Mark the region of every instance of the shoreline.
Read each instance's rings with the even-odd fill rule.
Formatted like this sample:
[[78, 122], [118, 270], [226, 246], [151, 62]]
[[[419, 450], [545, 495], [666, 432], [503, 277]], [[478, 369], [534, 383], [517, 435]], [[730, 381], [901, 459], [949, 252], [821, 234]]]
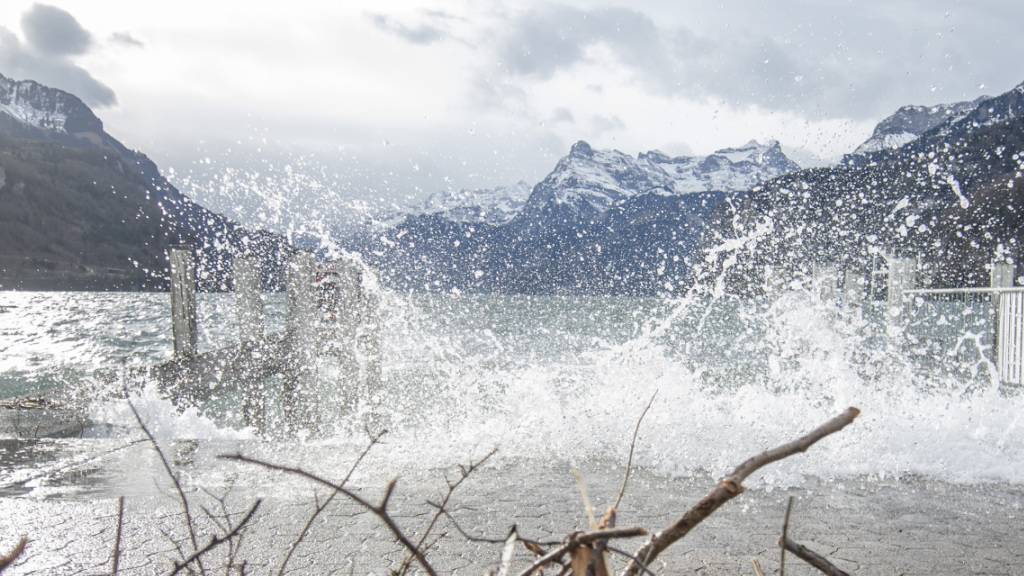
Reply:
[[[755, 557], [768, 573], [777, 568], [779, 536], [787, 497], [797, 497], [789, 534], [850, 572], [876, 574], [1010, 574], [1024, 566], [1024, 534], [1019, 529], [1024, 513], [1024, 485], [1004, 482], [959, 484], [922, 476], [894, 479], [847, 478], [831, 481], [808, 478], [799, 487], [773, 488], [752, 477], [747, 492], [727, 504], [661, 557], [662, 573], [749, 574]], [[33, 542], [10, 574], [72, 574], [109, 567], [118, 494], [127, 497], [123, 565], [125, 574], [158, 574], [170, 566], [174, 551], [161, 529], [179, 540], [184, 536], [178, 504], [151, 448], [145, 443], [128, 444], [128, 439], [55, 441], [40, 453], [58, 460], [61, 444], [79, 464], [47, 472], [38, 460], [33, 463], [38, 475], [19, 494], [6, 489], [0, 495], [0, 543], [12, 542], [25, 532]], [[276, 474], [216, 460], [218, 452], [259, 449], [257, 445], [227, 441], [161, 442], [184, 477], [189, 498], [208, 505], [210, 500], [199, 487], [220, 495], [230, 485], [228, 506], [233, 514], [243, 512], [258, 497], [264, 504], [246, 534], [242, 551], [254, 574], [275, 567], [312, 511], [314, 486]], [[530, 538], [558, 540], [587, 523], [569, 463], [508, 459], [481, 469], [456, 493], [452, 510], [460, 525], [477, 536], [504, 537], [513, 522]], [[339, 497], [318, 520], [288, 567], [294, 574], [381, 573], [401, 562], [404, 554], [372, 516]], [[688, 477], [667, 477], [642, 468], [634, 470], [617, 524], [658, 530], [679, 516], [714, 486], [714, 479], [700, 472]], [[411, 535], [424, 526], [432, 511], [424, 502], [444, 492], [443, 470], [426, 464], [399, 472], [392, 513]], [[430, 559], [443, 573], [479, 574], [496, 563], [501, 547], [467, 542], [449, 525], [443, 526], [448, 535], [438, 545]], [[580, 468], [598, 516], [613, 498], [621, 481], [621, 466], [611, 462], [584, 462]], [[373, 468], [358, 473], [351, 485], [375, 500], [394, 471], [369, 463]], [[210, 534], [212, 524], [203, 517], [198, 522], [204, 534]], [[516, 564], [524, 567], [528, 557], [520, 553]], [[623, 542], [629, 550], [641, 542]], [[811, 573], [802, 566], [793, 573]]]

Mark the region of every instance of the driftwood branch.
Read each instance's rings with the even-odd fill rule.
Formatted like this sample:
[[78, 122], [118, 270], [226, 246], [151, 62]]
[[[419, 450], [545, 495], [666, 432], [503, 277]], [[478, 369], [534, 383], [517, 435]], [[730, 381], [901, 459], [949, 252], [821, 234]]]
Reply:
[[[182, 508], [189, 537], [194, 552], [198, 551], [199, 547], [193, 518], [189, 502], [183, 490], [177, 474], [173, 470], [168, 460], [153, 435], [147, 427], [138, 411], [132, 402], [128, 400], [128, 404], [137, 422], [158, 455], [166, 473], [171, 480], [177, 493]], [[205, 573], [205, 569], [199, 556], [195, 558], [201, 573]]]
[[120, 496], [118, 499], [117, 523], [115, 533], [114, 546], [112, 556], [111, 576], [117, 576], [119, 569], [121, 550], [122, 531], [123, 527], [124, 513], [124, 496]]
[[848, 573], [837, 567], [823, 556], [796, 542], [789, 538], [784, 538], [780, 540], [780, 546], [784, 549], [789, 551], [827, 576], [849, 576]]
[[528, 576], [550, 564], [558, 561], [567, 554], [582, 546], [589, 546], [598, 542], [621, 538], [629, 538], [642, 536], [647, 534], [646, 530], [639, 528], [610, 528], [572, 534], [564, 543], [542, 556], [526, 569], [518, 574], [521, 576]]
[[[793, 497], [790, 497], [787, 506], [783, 527], [783, 533], [779, 540], [782, 562], [784, 562], [785, 556], [785, 551], [789, 551], [827, 576], [849, 576], [846, 572], [838, 568], [823, 556], [796, 542], [789, 538], [788, 531], [793, 501]], [[780, 566], [780, 576], [784, 573], [784, 564]]]
[[[788, 533], [789, 523], [794, 499], [791, 495], [788, 500], [782, 530], [782, 541], [788, 540]], [[785, 576], [786, 547], [780, 543], [780, 567], [779, 572], [780, 576]]]
[[428, 575], [437, 576], [436, 571], [428, 561], [422, 552], [404, 533], [392, 516], [388, 513], [386, 506], [396, 483], [395, 479], [389, 482], [380, 505], [373, 504], [349, 489], [319, 476], [299, 468], [281, 465], [252, 458], [237, 453], [221, 455], [217, 458], [251, 464], [271, 470], [282, 472], [302, 477], [338, 492], [372, 513], [387, 527], [398, 542], [410, 552]]
[[0, 573], [13, 564], [24, 552], [27, 546], [28, 542], [27, 536], [23, 535], [13, 549], [8, 553], [0, 556]]
[[[222, 544], [231, 540], [236, 537], [252, 518], [261, 504], [262, 500], [257, 499], [253, 505], [242, 519], [230, 530], [222, 536], [213, 536], [207, 544], [201, 548], [197, 549], [193, 554], [181, 562], [176, 562], [170, 574], [172, 576], [177, 574], [188, 566], [193, 562], [199, 563], [201, 557]], [[201, 569], [201, 573], [206, 574], [205, 570]]]
[[[656, 534], [633, 555], [648, 565], [671, 545], [687, 535], [690, 531], [724, 504], [744, 491], [742, 483], [753, 473], [765, 466], [798, 453], [804, 452], [820, 440], [847, 427], [859, 414], [859, 409], [852, 407], [814, 430], [793, 441], [761, 453], [743, 462], [728, 476], [719, 482], [717, 486], [679, 519], [664, 530]], [[622, 572], [622, 576], [636, 576], [641, 572], [640, 563], [631, 560]]]

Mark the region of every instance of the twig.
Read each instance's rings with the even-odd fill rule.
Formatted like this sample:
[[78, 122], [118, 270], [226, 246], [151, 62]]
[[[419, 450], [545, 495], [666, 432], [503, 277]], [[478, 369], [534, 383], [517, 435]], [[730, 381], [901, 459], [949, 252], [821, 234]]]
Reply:
[[796, 542], [789, 538], [788, 533], [790, 518], [793, 502], [792, 495], [789, 499], [785, 516], [782, 535], [779, 540], [779, 544], [781, 551], [780, 576], [784, 576], [784, 564], [785, 554], [787, 550], [828, 576], [849, 576], [846, 572], [838, 568], [823, 556]]
[[[416, 545], [416, 548], [422, 550], [424, 544], [439, 520], [447, 509], [447, 505], [454, 493], [463, 482], [474, 472], [490, 459], [497, 452], [497, 448], [492, 450], [476, 462], [472, 462], [467, 466], [459, 466], [460, 476], [454, 483], [446, 479], [448, 489], [440, 504], [428, 503], [437, 509]], [[406, 573], [413, 559], [411, 552], [403, 561], [397, 573], [401, 575]]]
[[837, 567], [824, 557], [787, 537], [780, 540], [780, 546], [789, 551], [809, 564], [827, 576], [849, 576], [849, 574]]
[[335, 490], [369, 511], [379, 518], [392, 533], [398, 542], [414, 555], [417, 561], [430, 576], [437, 576], [436, 572], [419, 549], [411, 542], [388, 512], [385, 507], [396, 482], [390, 482], [384, 497], [379, 505], [372, 504], [357, 494], [346, 488], [314, 474], [298, 468], [280, 465], [248, 457], [239, 453], [232, 455], [226, 454], [218, 456], [218, 458], [257, 465], [272, 470], [283, 472], [302, 477]]
[[194, 561], [199, 564], [201, 557], [218, 546], [234, 538], [251, 519], [261, 504], [262, 500], [258, 498], [244, 517], [229, 531], [222, 537], [212, 536], [207, 545], [197, 550], [190, 556], [180, 563], [176, 562], [174, 568], [170, 574], [172, 576], [176, 575]]
[[28, 543], [28, 539], [26, 535], [23, 535], [13, 549], [8, 553], [4, 555], [0, 555], [0, 572], [2, 572], [11, 565], [22, 555], [26, 548]]
[[[168, 476], [169, 476], [177, 492], [184, 515], [189, 536], [191, 542], [193, 547], [193, 551], [197, 551], [199, 546], [189, 502], [182, 488], [177, 475], [171, 467], [165, 455], [153, 435], [145, 424], [137, 409], [131, 401], [127, 399], [127, 402], [134, 415], [137, 422], [158, 455]], [[202, 563], [201, 558], [197, 558], [197, 563], [201, 573], [205, 573], [205, 568]]]
[[787, 504], [782, 531], [782, 538], [780, 544], [780, 576], [785, 576], [786, 547], [781, 544], [783, 542], [788, 538], [788, 531], [791, 512], [794, 499], [791, 495]]
[[605, 549], [611, 552], [619, 555], [629, 560], [635, 561], [640, 563], [641, 571], [651, 576], [657, 576], [650, 569], [631, 553], [616, 547], [606, 544]]
[[[796, 440], [761, 453], [743, 462], [728, 476], [677, 521], [664, 530], [656, 534], [633, 555], [648, 565], [667, 548], [685, 536], [702, 521], [731, 499], [739, 495], [744, 489], [741, 483], [754, 472], [767, 465], [798, 453], [804, 452], [821, 439], [841, 430], [851, 423], [860, 413], [857, 408], [851, 407], [819, 427]], [[640, 571], [640, 565], [632, 560], [622, 572], [622, 576], [636, 576]]]
[[614, 510], [618, 510], [620, 504], [625, 494], [631, 471], [636, 442], [641, 425], [645, 417], [652, 405], [658, 393], [657, 389], [652, 395], [649, 401], [637, 421], [633, 433], [623, 480], [619, 493], [612, 507]]
[[550, 563], [558, 560], [566, 554], [581, 546], [586, 546], [596, 542], [619, 538], [628, 538], [642, 536], [647, 534], [646, 530], [639, 528], [613, 528], [572, 534], [565, 543], [547, 553], [534, 562], [530, 567], [519, 573], [519, 576], [528, 576]]
[[[332, 491], [330, 495], [321, 503], [317, 502], [312, 513], [294, 542], [293, 542], [285, 556], [277, 573], [280, 576], [285, 574], [286, 568], [295, 551], [304, 540], [311, 529], [313, 524], [318, 517], [329, 505], [337, 495], [338, 491]], [[384, 430], [376, 434], [372, 434], [367, 430], [370, 440], [353, 463], [348, 472], [341, 481], [340, 485], [344, 486], [348, 482], [355, 471], [373, 447], [379, 443], [381, 439], [388, 431]]]
[[766, 576], [759, 562], [755, 557], [752, 561], [753, 568], [756, 576]]
[[119, 570], [120, 556], [121, 550], [120, 550], [122, 535], [124, 512], [124, 496], [120, 496], [118, 499], [118, 509], [117, 522], [115, 534], [111, 572], [112, 576], [117, 576]]
[[[507, 540], [500, 538], [493, 538], [482, 536], [476, 536], [469, 534], [446, 509], [443, 513], [455, 529], [468, 541], [476, 543], [493, 544], [503, 544]], [[562, 544], [562, 541], [542, 541], [526, 538], [518, 533], [518, 527], [512, 526], [516, 531], [518, 540], [530, 551], [537, 554], [537, 550], [545, 546], [553, 546]], [[432, 502], [427, 504], [436, 508], [438, 505]], [[538, 556], [544, 553], [542, 551]]]

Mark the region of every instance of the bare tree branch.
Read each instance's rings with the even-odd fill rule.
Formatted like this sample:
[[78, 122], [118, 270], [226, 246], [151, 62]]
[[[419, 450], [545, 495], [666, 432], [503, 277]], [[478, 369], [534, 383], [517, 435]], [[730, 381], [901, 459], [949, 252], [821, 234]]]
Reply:
[[[468, 466], [459, 465], [459, 469], [460, 477], [454, 482], [446, 481], [448, 488], [446, 493], [439, 504], [428, 503], [436, 508], [436, 511], [415, 547], [422, 550], [424, 544], [439, 520], [444, 514], [447, 508], [449, 502], [454, 493], [464, 481], [490, 459], [497, 451], [497, 449], [493, 449], [476, 462], [471, 461]], [[403, 561], [397, 573], [401, 575], [406, 573], [413, 559], [411, 552]]]
[[427, 574], [431, 576], [437, 576], [436, 572], [419, 549], [404, 533], [387, 511], [385, 507], [397, 481], [390, 482], [380, 505], [372, 504], [359, 495], [344, 487], [328, 480], [299, 468], [280, 465], [248, 457], [238, 453], [233, 455], [227, 454], [219, 455], [218, 458], [257, 465], [272, 470], [283, 472], [302, 477], [332, 489], [340, 493], [377, 516], [392, 533], [399, 543], [412, 553]]
[[[211, 537], [209, 542], [203, 547], [197, 550], [190, 556], [180, 563], [176, 562], [174, 567], [170, 574], [172, 576], [176, 575], [183, 569], [193, 562], [199, 563], [202, 556], [225, 542], [229, 541], [239, 534], [240, 532], [252, 518], [263, 501], [258, 498], [253, 505], [242, 519], [229, 531], [220, 537], [216, 536]], [[206, 573], [204, 569], [201, 569], [202, 573]]]
[[[857, 408], [852, 407], [814, 430], [795, 440], [759, 454], [743, 462], [728, 476], [677, 521], [664, 530], [656, 534], [633, 555], [648, 565], [667, 548], [685, 536], [702, 521], [731, 499], [743, 492], [742, 482], [753, 473], [762, 467], [798, 453], [804, 452], [821, 439], [841, 430], [851, 423], [860, 413]], [[632, 560], [622, 572], [622, 576], [636, 576], [640, 571], [640, 564]]]
[[[182, 488], [178, 477], [170, 465], [168, 460], [153, 435], [145, 424], [137, 409], [131, 401], [126, 400], [137, 422], [158, 455], [168, 476], [169, 476], [176, 490], [184, 515], [189, 537], [193, 547], [193, 551], [197, 551], [199, 547], [194, 522], [191, 511], [189, 502]], [[200, 572], [205, 573], [205, 569], [200, 558], [197, 557], [197, 564], [200, 568]]]
[[631, 472], [634, 453], [639, 430], [644, 419], [657, 395], [658, 391], [655, 391], [638, 419], [635, 426], [631, 441], [627, 463], [622, 484], [617, 497], [611, 509], [617, 510], [625, 494]]
[[[288, 564], [294, 553], [305, 539], [319, 515], [327, 508], [337, 495], [339, 491], [332, 491], [328, 497], [322, 503], [317, 500], [313, 511], [296, 539], [291, 545], [282, 562], [277, 574], [280, 576], [284, 575]], [[347, 484], [351, 477], [373, 447], [381, 442], [381, 438], [387, 433], [386, 429], [374, 435], [367, 430], [370, 440], [356, 459], [345, 476], [339, 484], [343, 486]]]

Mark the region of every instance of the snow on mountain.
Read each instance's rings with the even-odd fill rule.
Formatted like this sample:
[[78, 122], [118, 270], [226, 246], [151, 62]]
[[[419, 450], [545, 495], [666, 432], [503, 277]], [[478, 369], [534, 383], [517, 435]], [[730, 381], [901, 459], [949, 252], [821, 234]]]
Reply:
[[594, 150], [587, 142], [579, 141], [571, 149], [569, 155], [560, 160], [553, 171], [535, 189], [527, 205], [534, 211], [553, 206], [568, 207], [582, 213], [601, 213], [621, 201], [644, 193], [675, 194], [714, 191], [730, 192], [747, 190], [764, 181], [799, 169], [798, 165], [785, 156], [778, 142], [771, 141], [764, 145], [752, 141], [740, 147], [721, 149], [707, 156], [687, 156], [671, 157], [659, 151], [643, 152], [635, 158], [616, 150]]
[[899, 108], [895, 113], [881, 121], [876, 127], [871, 137], [854, 150], [854, 155], [864, 155], [883, 150], [899, 148], [913, 141], [925, 132], [947, 121], [955, 122], [977, 108], [979, 104], [991, 97], [981, 96], [975, 100], [930, 106], [910, 105]]
[[502, 225], [516, 216], [525, 204], [531, 193], [531, 186], [522, 180], [510, 186], [499, 186], [494, 188], [447, 190], [433, 194], [418, 208], [417, 212], [430, 215], [435, 214], [443, 216], [451, 221], [467, 223], [486, 223], [494, 225]]
[[103, 130], [102, 123], [82, 101], [67, 92], [47, 87], [30, 80], [16, 81], [0, 75], [0, 116], [5, 115], [24, 125], [43, 130], [70, 134], [91, 133], [100, 134]]

